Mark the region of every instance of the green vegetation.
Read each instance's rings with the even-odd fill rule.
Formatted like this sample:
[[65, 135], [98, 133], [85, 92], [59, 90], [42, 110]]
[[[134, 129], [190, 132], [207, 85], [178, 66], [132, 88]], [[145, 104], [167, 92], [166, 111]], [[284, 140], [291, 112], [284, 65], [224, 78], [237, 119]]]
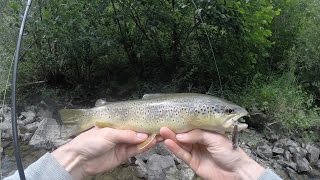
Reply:
[[[258, 0], [254, 1], [240, 0], [195, 1], [183, 0], [160, 1], [156, 0], [134, 1], [130, 0], [92, 1], [77, 0], [73, 1], [60, 0], [56, 1], [40, 1], [34, 1], [26, 26], [19, 69], [19, 95], [23, 101], [36, 95], [54, 98], [61, 97], [75, 103], [75, 99], [93, 99], [108, 96], [115, 100], [137, 98], [147, 92], [195, 92], [208, 93], [233, 100], [249, 109], [256, 108], [281, 124], [283, 128], [293, 133], [305, 131], [315, 132], [320, 130], [320, 119], [318, 107], [320, 100], [320, 39], [320, 3], [316, 0]], [[1, 3], [0, 16], [0, 88], [0, 92], [4, 92], [4, 84], [11, 61], [20, 22], [20, 16], [24, 6], [23, 2], [8, 0]], [[212, 50], [208, 40], [212, 43]], [[83, 106], [84, 101], [79, 101]]]
[[263, 79], [262, 77], [257, 76], [253, 81], [250, 87], [243, 91], [243, 95], [239, 97], [240, 104], [242, 104], [250, 109], [251, 108], [256, 108], [264, 112], [275, 119], [275, 121], [279, 121], [282, 123], [277, 123], [284, 125], [287, 129], [291, 131], [304, 129], [309, 129], [316, 126], [319, 121], [318, 108], [314, 106], [314, 97], [305, 92], [302, 87], [298, 85], [294, 79], [292, 74], [286, 74], [279, 77], [270, 77], [270, 80]]

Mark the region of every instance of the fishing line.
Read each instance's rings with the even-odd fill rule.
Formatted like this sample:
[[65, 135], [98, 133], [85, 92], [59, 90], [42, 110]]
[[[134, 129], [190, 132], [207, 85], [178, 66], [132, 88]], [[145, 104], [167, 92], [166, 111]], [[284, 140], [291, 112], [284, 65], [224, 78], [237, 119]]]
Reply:
[[16, 160], [18, 172], [21, 180], [26, 180], [23, 167], [20, 155], [20, 149], [18, 135], [17, 123], [16, 106], [16, 89], [17, 71], [19, 55], [20, 47], [22, 39], [24, 29], [27, 17], [32, 0], [28, 0], [25, 10], [23, 18], [21, 24], [15, 52], [14, 57], [14, 64], [13, 68], [12, 77], [11, 92], [12, 90], [11, 99], [11, 103], [12, 123], [13, 138], [14, 148], [14, 152]]
[[[215, 56], [215, 55], [211, 41], [208, 33], [206, 29], [204, 28], [203, 28], [205, 32], [207, 38], [211, 51], [214, 61], [215, 66], [217, 73], [220, 87], [221, 97], [223, 97], [223, 91], [221, 79], [220, 74], [217, 63]], [[203, 19], [201, 15], [201, 10], [199, 13], [199, 17], [202, 24], [203, 26], [204, 24], [204, 23]], [[194, 0], [192, 0], [192, 2], [196, 10], [198, 9], [197, 5], [195, 4]]]

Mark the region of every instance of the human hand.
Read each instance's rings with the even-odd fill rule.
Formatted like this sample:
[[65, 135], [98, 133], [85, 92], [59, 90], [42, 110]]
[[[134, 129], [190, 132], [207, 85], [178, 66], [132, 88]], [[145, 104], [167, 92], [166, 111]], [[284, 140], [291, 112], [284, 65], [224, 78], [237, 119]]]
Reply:
[[94, 175], [100, 173], [110, 170], [118, 165], [125, 160], [131, 157], [148, 150], [156, 144], [156, 139], [147, 147], [141, 150], [137, 149], [137, 145], [147, 139], [147, 134], [139, 133], [129, 130], [120, 130], [109, 128], [98, 128], [96, 127], [79, 135], [70, 142], [64, 145], [52, 152], [53, 157], [69, 172], [74, 179], [81, 179], [86, 176]]
[[181, 159], [193, 169], [195, 173], [205, 179], [258, 179], [259, 176], [262, 175], [265, 169], [245, 154], [245, 152], [240, 148], [234, 149], [231, 142], [225, 136], [213, 132], [209, 132], [198, 129], [189, 132], [176, 135], [174, 132], [167, 128], [164, 127], [160, 129], [160, 135], [165, 139], [164, 143], [172, 153]]

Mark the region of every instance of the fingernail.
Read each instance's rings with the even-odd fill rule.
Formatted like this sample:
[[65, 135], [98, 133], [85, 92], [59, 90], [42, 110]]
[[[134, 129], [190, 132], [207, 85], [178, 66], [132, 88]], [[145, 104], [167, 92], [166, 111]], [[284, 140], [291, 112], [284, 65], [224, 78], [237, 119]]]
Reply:
[[138, 139], [145, 139], [149, 136], [147, 134], [143, 133], [137, 133], [136, 135]]
[[177, 134], [176, 137], [177, 140], [183, 140], [185, 138], [185, 134]]

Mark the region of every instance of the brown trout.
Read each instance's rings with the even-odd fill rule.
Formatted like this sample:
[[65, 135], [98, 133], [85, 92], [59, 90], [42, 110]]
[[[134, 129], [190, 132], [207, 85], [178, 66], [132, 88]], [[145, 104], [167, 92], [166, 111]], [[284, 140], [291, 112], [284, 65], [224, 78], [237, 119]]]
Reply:
[[98, 106], [90, 109], [64, 109], [60, 110], [62, 122], [66, 125], [70, 124], [76, 126], [74, 134], [87, 130], [94, 126], [101, 127], [108, 127], [118, 129], [128, 129], [149, 134], [149, 139], [137, 146], [142, 149], [151, 142], [159, 132], [161, 127], [167, 127], [177, 133], [187, 132], [193, 129], [200, 129], [219, 132], [219, 133], [230, 132], [235, 129], [239, 131], [247, 128], [247, 124], [239, 123], [237, 120], [242, 117], [248, 115], [248, 112], [243, 108], [225, 100], [208, 95], [191, 93], [178, 93], [174, 94], [145, 94], [142, 99], [116, 102], [108, 102], [100, 101]]

